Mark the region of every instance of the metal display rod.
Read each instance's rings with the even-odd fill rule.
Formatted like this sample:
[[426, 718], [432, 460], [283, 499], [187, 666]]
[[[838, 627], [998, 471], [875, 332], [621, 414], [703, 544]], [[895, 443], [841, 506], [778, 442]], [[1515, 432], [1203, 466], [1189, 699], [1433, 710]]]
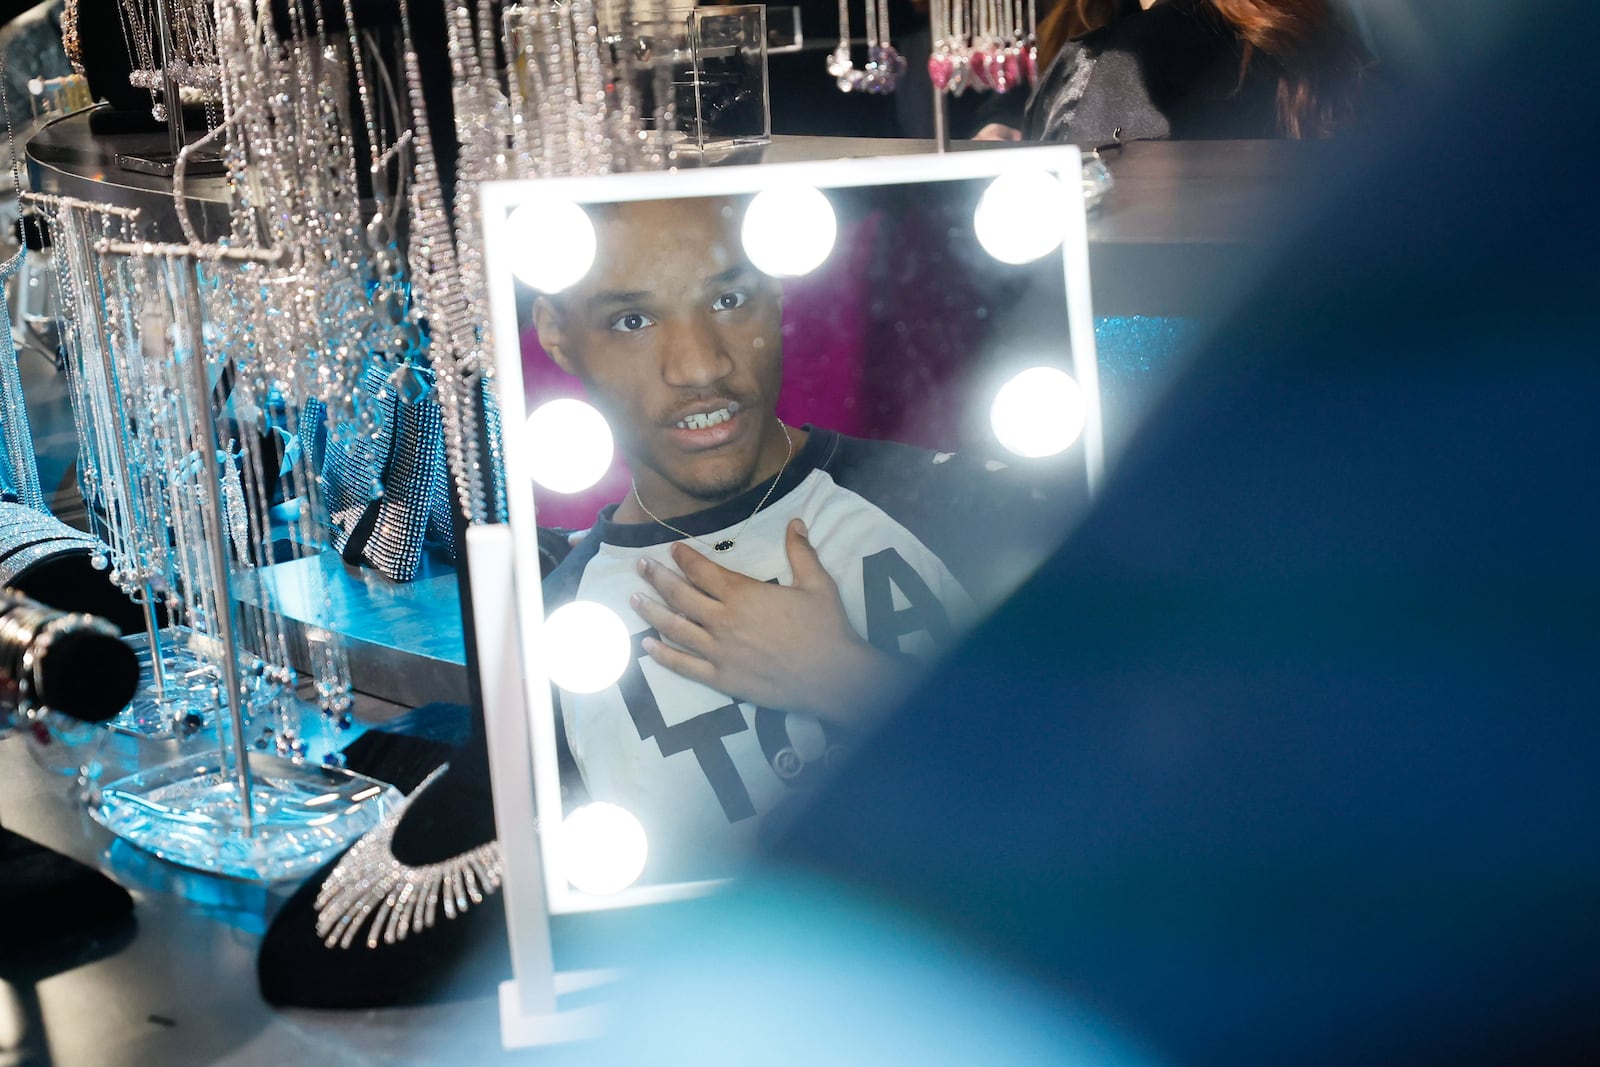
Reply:
[[[164, 99], [163, 104], [167, 128], [169, 152], [164, 155], [125, 153], [117, 155], [117, 165], [125, 170], [171, 177], [179, 155], [186, 145], [181, 93], [173, 67], [170, 0], [156, 0], [157, 28], [156, 37], [160, 47]], [[197, 156], [191, 152], [187, 164], [188, 171], [196, 176], [226, 174], [226, 163], [220, 155]]]

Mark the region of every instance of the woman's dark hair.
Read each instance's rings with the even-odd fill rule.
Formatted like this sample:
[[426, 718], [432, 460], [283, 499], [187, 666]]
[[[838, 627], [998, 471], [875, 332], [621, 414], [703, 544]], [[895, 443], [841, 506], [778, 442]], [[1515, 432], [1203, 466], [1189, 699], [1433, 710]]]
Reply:
[[[1270, 58], [1278, 68], [1277, 107], [1278, 133], [1287, 138], [1326, 138], [1353, 120], [1367, 56], [1331, 10], [1327, 0], [1204, 0], [1205, 5], [1229, 25], [1243, 43], [1240, 67], [1241, 82], [1257, 54]], [[1068, 41], [1114, 22], [1122, 0], [1060, 0], [1038, 28], [1039, 63], [1042, 70]]]

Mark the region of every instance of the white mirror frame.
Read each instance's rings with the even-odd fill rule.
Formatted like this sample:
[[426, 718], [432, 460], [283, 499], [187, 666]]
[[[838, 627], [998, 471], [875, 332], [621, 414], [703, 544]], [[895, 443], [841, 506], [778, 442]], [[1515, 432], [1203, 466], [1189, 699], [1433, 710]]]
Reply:
[[[536, 511], [525, 441], [526, 421], [521, 335], [506, 218], [511, 210], [532, 197], [566, 200], [578, 204], [748, 194], [779, 184], [802, 184], [823, 190], [992, 178], [1011, 171], [1048, 171], [1058, 176], [1067, 194], [1062, 255], [1073, 373], [1090, 400], [1082, 441], [1087, 484], [1092, 493], [1101, 481], [1104, 457], [1079, 150], [1071, 145], [731, 167], [576, 178], [485, 183], [481, 191], [485, 275], [495, 350], [496, 387], [503, 429], [510, 546], [498, 534], [479, 537], [496, 560], [509, 548], [512, 581], [480, 575], [477, 550], [471, 558], [477, 638], [485, 679], [485, 714], [497, 821], [504, 858], [506, 901], [516, 979], [542, 991], [550, 987], [549, 915], [667, 902], [702, 895], [720, 882], [636, 886], [606, 897], [581, 893], [566, 883], [547, 827], [558, 827], [562, 816], [554, 711], [537, 637], [544, 610], [536, 542]], [[530, 1011], [549, 1010], [540, 994], [528, 1006]], [[499, 646], [491, 662], [483, 660], [486, 644]], [[481, 579], [486, 582], [484, 603], [475, 596]], [[515, 633], [517, 655], [504, 642]]]

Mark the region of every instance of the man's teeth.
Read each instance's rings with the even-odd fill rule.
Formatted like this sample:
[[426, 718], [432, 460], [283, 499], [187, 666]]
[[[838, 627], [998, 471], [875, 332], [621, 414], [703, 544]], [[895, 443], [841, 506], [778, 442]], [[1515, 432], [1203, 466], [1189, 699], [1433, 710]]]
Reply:
[[687, 416], [676, 423], [677, 429], [702, 430], [718, 425], [731, 419], [738, 409], [731, 406], [718, 409], [708, 413], [698, 413]]

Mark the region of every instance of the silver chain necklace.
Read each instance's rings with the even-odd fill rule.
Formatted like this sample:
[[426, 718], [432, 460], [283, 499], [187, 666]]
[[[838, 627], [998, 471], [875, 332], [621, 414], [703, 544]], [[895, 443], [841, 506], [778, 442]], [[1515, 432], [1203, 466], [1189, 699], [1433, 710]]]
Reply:
[[632, 483], [633, 496], [638, 505], [651, 520], [682, 537], [687, 538], [718, 552], [725, 552], [731, 550], [748, 525], [768, 502], [793, 456], [793, 443], [786, 426], [779, 419], [779, 424], [784, 434], [787, 448], [786, 457], [779, 471], [755, 508], [731, 537], [720, 540], [712, 544], [669, 523], [655, 515], [643, 502], [638, 492], [636, 482]]

